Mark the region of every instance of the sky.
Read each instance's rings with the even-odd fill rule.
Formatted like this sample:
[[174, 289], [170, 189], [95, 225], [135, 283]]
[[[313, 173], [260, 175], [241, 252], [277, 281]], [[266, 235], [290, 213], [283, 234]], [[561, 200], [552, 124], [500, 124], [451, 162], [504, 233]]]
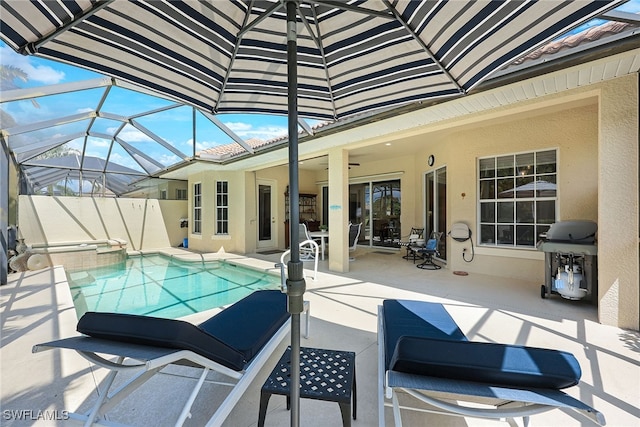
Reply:
[[[140, 119], [140, 123], [189, 156], [205, 148], [232, 143], [231, 139], [201, 116], [197, 120], [196, 144], [194, 149], [190, 108], [183, 107]], [[15, 81], [19, 86], [25, 88], [86, 80], [101, 77], [96, 73], [61, 63], [17, 54], [0, 40], [0, 65], [18, 67], [28, 75], [27, 82]], [[13, 116], [18, 123], [30, 123], [55, 118], [63, 112], [67, 115], [94, 110], [104, 89], [96, 89], [73, 94], [38, 98], [37, 104], [26, 101], [2, 104], [2, 108]], [[265, 141], [287, 135], [287, 118], [283, 116], [243, 115], [220, 115], [220, 120], [243, 139], [257, 138]], [[133, 114], [167, 105], [172, 102], [121, 89], [113, 89], [102, 111], [125, 115]], [[152, 142], [150, 138], [128, 124], [119, 136], [167, 166], [179, 161], [180, 157]], [[96, 139], [91, 141], [90, 148], [85, 154], [100, 157], [107, 157], [109, 141]], [[138, 170], [142, 170], [125, 151], [121, 149], [111, 153], [111, 160]], [[111, 134], [119, 126], [120, 122], [97, 119], [92, 130]], [[636, 13], [640, 12], [640, 0], [632, 0], [616, 10]], [[79, 131], [81, 124], [60, 125], [59, 133]], [[594, 20], [571, 32], [576, 33], [590, 26], [602, 24], [603, 20]]]
[[[28, 82], [17, 82], [24, 88], [86, 80], [101, 77], [101, 75], [84, 69], [57, 62], [30, 56], [24, 56], [16, 53], [0, 40], [0, 64], [14, 66], [24, 70], [28, 76]], [[257, 138], [268, 140], [287, 133], [286, 118], [250, 115], [229, 115], [223, 122], [243, 138]], [[131, 104], [137, 104], [136, 99], [130, 99]], [[140, 95], [141, 100], [148, 98]]]
[[[25, 83], [19, 81], [20, 87], [24, 88], [79, 81], [97, 78], [102, 75], [87, 70], [58, 62], [34, 57], [21, 55], [15, 52], [0, 40], [0, 63], [17, 67], [26, 72], [29, 80]], [[287, 133], [286, 116], [283, 121], [278, 117], [269, 116], [251, 117], [251, 121], [246, 120], [246, 117], [235, 115], [228, 115], [231, 117], [224, 123], [244, 138], [250, 138], [254, 137], [267, 140]]]
[[[193, 138], [193, 115], [191, 107], [184, 106], [141, 118], [137, 121], [189, 157], [203, 149], [233, 143], [232, 139], [200, 114], [196, 120], [197, 125], [195, 149]], [[3, 108], [20, 124], [39, 122], [84, 112], [93, 111], [97, 108], [105, 89], [100, 88], [71, 93], [37, 98], [35, 104], [29, 101], [19, 101], [1, 104]], [[94, 79], [102, 76], [96, 73], [66, 64], [34, 57], [20, 55], [0, 41], [0, 63], [4, 66], [14, 66], [25, 72], [28, 77], [27, 81], [15, 80], [16, 85], [21, 88], [29, 88]], [[267, 141], [287, 134], [287, 116], [247, 115], [226, 114], [217, 116], [226, 126], [244, 140], [255, 138]], [[128, 116], [174, 104], [172, 101], [119, 88], [112, 88], [101, 111]], [[129, 124], [117, 136], [167, 167], [182, 161], [180, 156], [164, 148]], [[143, 168], [117, 143], [109, 152], [111, 141], [103, 138], [89, 138], [84, 156], [107, 158], [112, 162], [142, 172]], [[113, 135], [122, 123], [98, 118], [93, 124], [92, 131]], [[56, 126], [54, 133], [65, 134], [84, 131], [90, 121], [85, 121]], [[51, 137], [51, 129], [21, 135], [20, 137], [34, 142], [39, 138], [45, 139]], [[79, 138], [65, 145], [79, 152], [83, 151], [84, 138]]]

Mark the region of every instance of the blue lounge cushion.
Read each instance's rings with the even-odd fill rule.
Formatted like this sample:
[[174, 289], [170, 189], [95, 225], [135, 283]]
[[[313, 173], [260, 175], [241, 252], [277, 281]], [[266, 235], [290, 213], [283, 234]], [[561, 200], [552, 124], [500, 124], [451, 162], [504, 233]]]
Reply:
[[267, 290], [255, 292], [199, 325], [200, 329], [214, 336], [227, 345], [242, 353], [246, 360], [250, 360], [257, 355], [262, 348], [274, 335], [287, 320], [289, 316], [287, 309], [287, 295], [278, 290]]
[[578, 362], [572, 354], [556, 350], [514, 345], [450, 340], [408, 336], [402, 336], [397, 341], [390, 364], [390, 370], [428, 376], [486, 383], [501, 386], [560, 389], [576, 385], [581, 377], [581, 369]]
[[560, 389], [572, 386], [579, 382], [581, 371], [579, 364], [572, 354], [555, 350], [502, 344], [470, 342], [447, 311], [442, 304], [421, 301], [403, 300], [384, 300], [383, 305], [383, 316], [386, 369], [413, 374], [487, 383], [504, 386]]
[[383, 305], [385, 352], [385, 365], [388, 370], [398, 339], [405, 335], [418, 337], [444, 339], [458, 341], [467, 341], [466, 337], [442, 304], [409, 300], [384, 300]]
[[162, 347], [189, 350], [232, 369], [240, 372], [288, 319], [286, 295], [277, 290], [266, 290], [254, 292], [201, 324], [197, 326], [185, 321], [129, 314], [89, 312], [85, 313], [78, 322], [77, 331], [83, 334], [98, 338]]

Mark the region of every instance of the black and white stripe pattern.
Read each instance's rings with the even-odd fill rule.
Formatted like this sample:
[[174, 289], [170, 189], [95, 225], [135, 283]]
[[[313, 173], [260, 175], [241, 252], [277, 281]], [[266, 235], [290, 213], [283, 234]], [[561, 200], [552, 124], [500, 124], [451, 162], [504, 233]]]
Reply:
[[[552, 38], [617, 5], [621, 1], [434, 1], [354, 0], [344, 4], [330, 1], [300, 2], [298, 13], [298, 107], [301, 118], [333, 119], [367, 111], [437, 98], [459, 96], [471, 90], [497, 70]], [[287, 114], [286, 40], [285, 14], [278, 1], [111, 1], [83, 0], [69, 1], [35, 0], [4, 0], [0, 3], [1, 37], [12, 49], [76, 65], [125, 80], [213, 113], [252, 112]], [[275, 6], [275, 11], [263, 20], [260, 16]], [[244, 33], [246, 24], [252, 27]]]

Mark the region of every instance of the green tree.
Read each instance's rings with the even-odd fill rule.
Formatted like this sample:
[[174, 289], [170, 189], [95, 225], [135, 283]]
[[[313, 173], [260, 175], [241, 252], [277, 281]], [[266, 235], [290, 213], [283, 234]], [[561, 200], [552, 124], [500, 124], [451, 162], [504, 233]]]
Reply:
[[[27, 80], [27, 74], [22, 70], [16, 67], [12, 66], [0, 65], [0, 90], [7, 90], [19, 88], [19, 87], [15, 82], [16, 79], [26, 82]], [[16, 125], [16, 122], [12, 116], [0, 107], [0, 128], [9, 128]]]
[[15, 80], [20, 80], [25, 83], [28, 81], [28, 76], [26, 72], [19, 68], [14, 66], [8, 65], [0, 65], [0, 90], [6, 90], [17, 89], [21, 87], [17, 84], [16, 84]]
[[[22, 87], [15, 81], [19, 80], [25, 83], [28, 81], [28, 74], [23, 70], [17, 67], [10, 65], [0, 65], [0, 90], [8, 90], [19, 89]], [[9, 116], [12, 122], [5, 122], [5, 118], [6, 112], [3, 111], [1, 118], [0, 127], [7, 128], [15, 124], [13, 118]], [[38, 102], [34, 99], [30, 99], [35, 108], [39, 108]]]

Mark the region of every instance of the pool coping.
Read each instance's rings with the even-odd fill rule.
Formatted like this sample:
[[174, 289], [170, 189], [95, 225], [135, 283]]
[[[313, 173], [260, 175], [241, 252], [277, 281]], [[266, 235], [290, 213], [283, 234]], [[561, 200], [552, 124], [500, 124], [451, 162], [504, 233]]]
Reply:
[[225, 251], [203, 253], [195, 252], [180, 248], [168, 247], [170, 248], [162, 248], [147, 250], [127, 250], [127, 256], [140, 256], [158, 254], [162, 255], [185, 262], [203, 262], [222, 261], [234, 265], [242, 266], [250, 269], [275, 275], [279, 275], [280, 271], [274, 263], [237, 254], [224, 252]]

